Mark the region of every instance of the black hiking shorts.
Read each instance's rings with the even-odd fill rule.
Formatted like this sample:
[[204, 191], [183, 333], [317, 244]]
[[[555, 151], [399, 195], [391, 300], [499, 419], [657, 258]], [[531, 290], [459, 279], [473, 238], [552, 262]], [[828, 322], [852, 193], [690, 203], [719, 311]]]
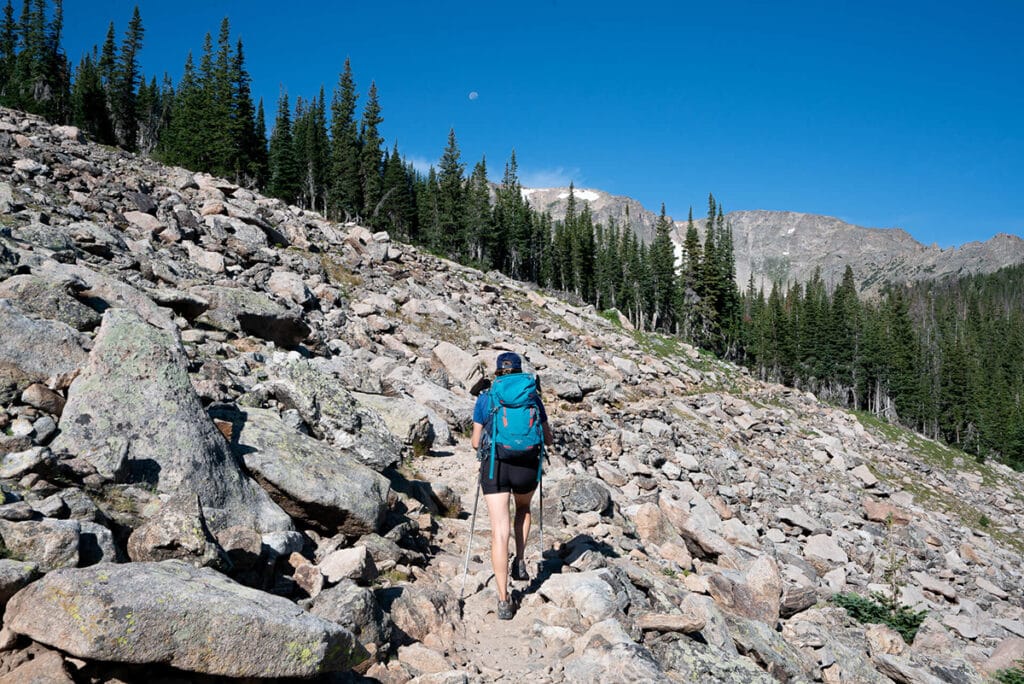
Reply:
[[483, 494], [507, 493], [524, 494], [534, 491], [538, 484], [538, 473], [540, 464], [538, 459], [506, 460], [494, 460], [494, 479], [488, 478], [490, 471], [490, 456], [480, 461], [480, 478]]

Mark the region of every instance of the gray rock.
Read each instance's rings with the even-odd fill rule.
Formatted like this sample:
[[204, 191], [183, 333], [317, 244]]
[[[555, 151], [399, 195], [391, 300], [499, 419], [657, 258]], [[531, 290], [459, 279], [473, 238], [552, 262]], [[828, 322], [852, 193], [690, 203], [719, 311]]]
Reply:
[[276, 356], [267, 366], [269, 379], [265, 386], [285, 408], [295, 408], [316, 437], [326, 438], [360, 462], [378, 471], [382, 471], [398, 463], [402, 454], [401, 441], [389, 429], [383, 418], [374, 410], [360, 405], [338, 377], [326, 372], [322, 368], [294, 355], [282, 355]]
[[486, 380], [481, 362], [479, 358], [470, 354], [448, 342], [442, 341], [435, 346], [432, 352], [433, 357], [447, 372], [450, 377], [472, 393], [477, 393], [484, 387]]
[[357, 546], [345, 549], [340, 549], [329, 554], [319, 563], [320, 571], [329, 583], [336, 583], [345, 579], [349, 579], [365, 584], [375, 579], [378, 573], [372, 557], [365, 546]]
[[0, 339], [0, 385], [5, 379], [26, 386], [34, 382], [44, 382], [51, 377], [66, 378], [71, 376], [86, 363], [88, 341], [77, 331], [63, 323], [52, 321], [41, 321], [30, 318], [7, 300], [0, 299], [0, 330], [4, 331]]
[[433, 426], [426, 410], [411, 398], [358, 393], [352, 394], [360, 404], [381, 416], [391, 433], [405, 444], [409, 445], [416, 451], [427, 452], [433, 444], [435, 437]]
[[121, 562], [125, 560], [124, 555], [116, 545], [113, 534], [110, 529], [100, 524], [87, 520], [80, 520], [79, 553], [79, 567], [86, 567], [103, 562]]
[[606, 569], [579, 573], [558, 574], [551, 577], [540, 586], [540, 594], [560, 607], [571, 607], [577, 610], [587, 625], [599, 622], [615, 615], [621, 607], [610, 580], [612, 574]]
[[159, 306], [143, 292], [129, 284], [80, 265], [60, 263], [51, 259], [45, 261], [32, 271], [34, 275], [60, 285], [70, 282], [75, 283], [77, 295], [100, 310], [114, 308], [131, 309], [150, 324], [167, 331], [176, 331], [177, 327], [167, 311]]
[[0, 684], [74, 684], [74, 680], [70, 676], [64, 660], [60, 653], [35, 644], [27, 650], [32, 655], [26, 661], [18, 664], [10, 671], [0, 677]]
[[770, 625], [760, 621], [747, 619], [733, 614], [725, 613], [725, 617], [731, 635], [740, 652], [752, 656], [765, 670], [779, 681], [813, 680], [816, 669], [816, 662], [786, 642]]
[[273, 272], [267, 282], [267, 289], [280, 298], [300, 306], [306, 306], [312, 301], [313, 296], [303, 281], [302, 277], [291, 271], [278, 270]]
[[826, 572], [837, 565], [845, 564], [849, 559], [846, 553], [831, 536], [824, 534], [817, 534], [808, 538], [804, 546], [803, 555], [820, 573]]
[[15, 479], [34, 470], [52, 456], [50, 450], [44, 447], [38, 446], [21, 451], [4, 454], [0, 460], [0, 479]]
[[6, 548], [15, 556], [38, 565], [40, 571], [45, 573], [58, 568], [73, 568], [79, 564], [79, 548], [81, 528], [79, 521], [68, 520], [44, 519], [19, 522], [0, 520], [0, 535]]
[[231, 416], [235, 428], [232, 446], [249, 471], [270, 493], [273, 499], [289, 514], [327, 533], [358, 534], [377, 531], [383, 521], [390, 484], [381, 475], [321, 442], [288, 428], [274, 412], [266, 409], [249, 409]]
[[596, 682], [638, 682], [651, 683], [668, 681], [668, 677], [650, 652], [645, 648], [631, 641], [609, 643], [600, 637], [596, 637], [593, 644], [579, 655], [567, 661], [564, 669], [565, 681], [580, 684]]
[[39, 576], [39, 566], [33, 562], [5, 558], [0, 560], [0, 610], [4, 607], [12, 596]]
[[378, 596], [383, 608], [390, 613], [395, 628], [407, 637], [421, 642], [429, 636], [437, 642], [448, 645], [454, 645], [457, 632], [461, 623], [461, 612], [457, 596], [444, 585], [423, 587], [414, 584], [395, 587], [379, 591]]
[[714, 682], [718, 684], [773, 684], [778, 680], [760, 668], [749, 658], [726, 652], [678, 634], [665, 634], [649, 643], [648, 647], [661, 667], [667, 672], [671, 672], [678, 681], [691, 682]]
[[128, 555], [133, 562], [160, 561], [175, 559], [185, 561], [197, 567], [215, 566], [220, 565], [223, 553], [208, 528], [199, 502], [195, 496], [184, 491], [162, 504], [159, 511], [131, 533], [127, 545]]
[[92, 309], [80, 302], [75, 296], [75, 282], [59, 283], [32, 275], [17, 275], [0, 283], [0, 298], [9, 299], [22, 311], [37, 318], [59, 321], [79, 331], [91, 330], [98, 326], [102, 317]]
[[211, 570], [195, 568], [178, 560], [160, 563], [102, 564], [89, 568], [53, 572], [19, 592], [8, 604], [4, 625], [12, 631], [84, 659], [143, 664], [163, 664], [189, 671], [232, 677], [310, 677], [323, 673], [348, 669], [365, 657], [365, 651], [346, 628], [309, 614], [285, 599], [244, 587]]
[[262, 532], [290, 529], [291, 521], [258, 486], [241, 472], [220, 432], [204, 412], [187, 376], [184, 350], [172, 334], [149, 325], [131, 311], [112, 309], [106, 313], [88, 364], [70, 388], [59, 435], [51, 448], [80, 456], [93, 465], [101, 476], [119, 482], [149, 482], [161, 492], [173, 494], [182, 488], [200, 497], [206, 519], [214, 531], [234, 525], [244, 525]]
[[392, 627], [390, 618], [382, 609], [373, 593], [367, 588], [358, 586], [353, 580], [343, 580], [336, 586], [325, 589], [314, 600], [309, 612], [314, 615], [341, 625], [353, 633], [364, 646], [374, 645], [379, 649], [387, 645], [391, 639]]
[[559, 488], [562, 504], [566, 510], [581, 513], [591, 511], [601, 513], [606, 511], [611, 502], [611, 495], [606, 486], [599, 479], [585, 475], [575, 475], [560, 483]]
[[307, 338], [311, 329], [302, 319], [301, 313], [290, 310], [274, 302], [262, 294], [245, 289], [209, 286], [192, 288], [190, 292], [201, 297], [210, 303], [210, 309], [199, 316], [196, 322], [227, 332], [252, 335], [285, 347], [295, 346]]

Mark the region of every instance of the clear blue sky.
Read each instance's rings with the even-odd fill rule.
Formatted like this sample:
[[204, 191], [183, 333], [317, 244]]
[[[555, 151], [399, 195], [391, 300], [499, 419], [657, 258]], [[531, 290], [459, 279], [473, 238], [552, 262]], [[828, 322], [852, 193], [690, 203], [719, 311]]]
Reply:
[[[139, 3], [146, 34], [140, 59], [146, 74], [179, 76], [189, 49], [198, 57], [205, 33], [216, 35], [221, 18], [229, 16], [234, 37], [242, 37], [256, 97], [262, 96], [271, 122], [280, 86], [291, 96], [314, 97], [322, 84], [330, 96], [346, 56], [351, 58], [362, 105], [371, 80], [377, 83], [384, 119], [381, 133], [420, 166], [437, 161], [453, 126], [468, 169], [485, 154], [491, 179], [498, 180], [514, 147], [526, 186], [576, 185], [634, 197], [656, 212], [663, 201], [673, 217], [684, 220], [689, 206], [701, 217], [710, 191], [729, 209], [774, 209], [826, 214], [868, 227], [903, 227], [925, 244], [957, 245], [1001, 232], [1024, 234], [1024, 7], [1020, 0], [926, 1], [620, 2], [551, 0], [531, 2], [305, 2], [146, 0]], [[111, 19], [121, 40], [133, 3], [108, 0], [65, 0], [65, 48], [73, 64], [94, 44], [101, 44]]]

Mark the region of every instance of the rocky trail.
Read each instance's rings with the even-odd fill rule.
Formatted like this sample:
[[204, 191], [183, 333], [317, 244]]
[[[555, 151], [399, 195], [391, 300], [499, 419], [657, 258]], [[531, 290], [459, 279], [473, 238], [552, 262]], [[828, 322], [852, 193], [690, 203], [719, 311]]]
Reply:
[[[551, 571], [543, 565], [538, 516], [540, 510], [539, 497], [535, 497], [533, 506], [534, 524], [528, 540], [527, 558], [531, 577], [529, 581], [510, 581], [511, 596], [518, 609], [512, 621], [499, 621], [494, 611], [497, 598], [489, 557], [491, 532], [486, 507], [480, 495], [461, 618], [463, 636], [454, 647], [453, 659], [464, 667], [478, 670], [482, 680], [517, 682], [525, 677], [538, 682], [560, 681], [561, 663], [566, 654], [568, 631], [555, 637], [544, 631], [538, 590]], [[431, 482], [450, 482], [462, 500], [464, 508], [462, 516], [441, 527], [452, 536], [452, 551], [469, 543], [469, 524], [472, 514], [478, 464], [474, 449], [460, 442], [449, 456], [422, 459], [419, 475]], [[447, 581], [455, 592], [463, 593], [463, 558], [460, 556], [455, 576]], [[547, 551], [554, 536], [549, 522], [545, 531]], [[442, 572], [452, 572], [451, 563], [444, 565]], [[541, 620], [541, 627], [537, 629], [537, 620]]]
[[[499, 681], [574, 682], [983, 682], [1024, 655], [1024, 476], [1001, 465], [980, 462], [865, 415], [837, 410], [807, 393], [760, 381], [677, 340], [632, 330], [625, 321], [493, 273], [466, 268], [357, 225], [340, 225], [225, 181], [89, 143], [78, 130], [0, 108], [0, 681], [197, 683], [298, 680], [438, 684]], [[539, 376], [556, 441], [544, 481], [544, 555], [535, 521], [528, 550], [533, 581], [513, 584], [521, 599], [513, 621], [497, 621], [486, 509], [480, 501], [464, 603], [459, 600], [477, 467], [468, 439], [474, 400], [502, 351], [516, 351]], [[925, 617], [913, 639], [885, 625], [857, 622], [834, 598], [888, 594]]]

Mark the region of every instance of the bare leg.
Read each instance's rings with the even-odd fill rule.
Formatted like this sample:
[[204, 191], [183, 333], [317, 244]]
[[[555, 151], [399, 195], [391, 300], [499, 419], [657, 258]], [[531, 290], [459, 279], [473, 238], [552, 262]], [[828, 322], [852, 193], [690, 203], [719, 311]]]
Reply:
[[530, 508], [532, 497], [536, 489], [523, 494], [514, 494], [515, 510], [514, 532], [516, 552], [516, 558], [520, 559], [524, 558], [526, 547], [526, 541], [529, 534], [532, 518]]
[[509, 493], [484, 494], [488, 511], [492, 533], [492, 543], [491, 556], [497, 591], [499, 600], [504, 601], [508, 600], [508, 549], [510, 532]]

